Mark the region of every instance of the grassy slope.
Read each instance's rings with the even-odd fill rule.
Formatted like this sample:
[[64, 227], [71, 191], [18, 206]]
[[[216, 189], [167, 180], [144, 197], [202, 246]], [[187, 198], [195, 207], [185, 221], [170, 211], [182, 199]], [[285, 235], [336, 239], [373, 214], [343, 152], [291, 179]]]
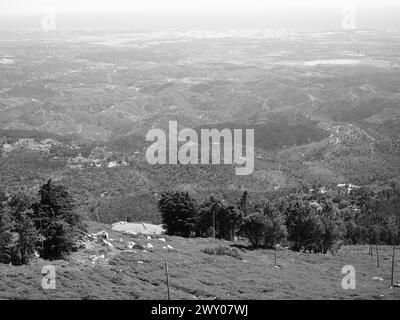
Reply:
[[[213, 239], [184, 239], [177, 237], [166, 237], [167, 243], [158, 240], [134, 239], [137, 243], [152, 243], [155, 247], [153, 252], [122, 252], [116, 249], [125, 246], [119, 240], [122, 236], [124, 243], [132, 239], [127, 236], [110, 231], [110, 236], [115, 239], [116, 251], [99, 246], [91, 250], [81, 250], [73, 254], [68, 261], [54, 261], [57, 271], [57, 290], [42, 290], [41, 285], [41, 268], [51, 263], [37, 259], [28, 266], [19, 267], [0, 265], [2, 280], [0, 284], [0, 298], [13, 299], [166, 299], [166, 291], [164, 265], [164, 256], [169, 260], [171, 294], [173, 299], [400, 299], [400, 289], [390, 289], [390, 260], [391, 248], [381, 247], [381, 268], [376, 268], [374, 259], [367, 255], [367, 246], [344, 247], [337, 256], [296, 253], [283, 250], [278, 252], [278, 262], [280, 269], [274, 267], [274, 252], [270, 250], [242, 251], [242, 260], [226, 256], [215, 256], [202, 253], [203, 248], [233, 244]], [[357, 273], [357, 290], [346, 290], [341, 289], [342, 267], [349, 264], [354, 265]], [[87, 258], [91, 255], [102, 253], [111, 260], [107, 262], [94, 264]], [[396, 280], [400, 280], [400, 258], [398, 254]], [[169, 244], [176, 249], [168, 252], [161, 247]], [[383, 277], [383, 282], [372, 281], [373, 276]]]

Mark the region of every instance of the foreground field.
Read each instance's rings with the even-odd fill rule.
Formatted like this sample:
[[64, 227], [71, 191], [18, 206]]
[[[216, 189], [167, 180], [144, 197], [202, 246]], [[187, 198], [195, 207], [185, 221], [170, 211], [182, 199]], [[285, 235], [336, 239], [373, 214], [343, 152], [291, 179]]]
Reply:
[[[172, 299], [400, 299], [400, 288], [390, 288], [391, 248], [387, 246], [380, 247], [380, 268], [376, 267], [376, 258], [368, 256], [368, 246], [351, 246], [343, 247], [336, 256], [332, 255], [297, 253], [286, 250], [277, 250], [277, 268], [274, 262], [274, 251], [240, 249], [241, 259], [228, 256], [209, 255], [201, 251], [206, 248], [236, 245], [232, 243], [213, 239], [187, 239], [165, 236], [166, 242], [156, 239], [134, 238], [111, 231], [108, 226], [90, 226], [93, 232], [105, 229], [113, 240], [114, 248], [98, 245], [90, 249], [83, 249], [75, 253], [66, 261], [56, 261], [50, 262], [36, 259], [28, 266], [20, 267], [1, 265], [0, 299], [166, 299], [167, 295], [164, 258], [168, 260]], [[50, 264], [56, 266], [56, 290], [42, 290], [42, 267]], [[343, 277], [341, 270], [344, 265], [353, 265], [356, 270], [356, 290], [343, 290], [341, 284]], [[136, 249], [125, 251], [128, 240], [145, 245], [149, 243], [155, 248], [145, 251]], [[400, 252], [396, 258], [395, 282], [400, 279]], [[169, 245], [174, 249], [162, 249]], [[379, 276], [383, 281], [372, 279]]]

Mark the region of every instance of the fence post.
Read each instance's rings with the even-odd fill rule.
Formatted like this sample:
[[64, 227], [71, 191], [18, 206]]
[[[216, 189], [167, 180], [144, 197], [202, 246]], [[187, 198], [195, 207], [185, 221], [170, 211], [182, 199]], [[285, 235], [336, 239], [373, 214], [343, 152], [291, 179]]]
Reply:
[[377, 263], [377, 267], [379, 268], [380, 267], [379, 262], [379, 257], [378, 244], [376, 244], [376, 249]]
[[395, 251], [395, 246], [393, 246], [392, 251], [392, 259], [391, 274], [391, 287], [393, 287], [394, 283], [394, 267]]
[[274, 246], [275, 250], [275, 266], [277, 266], [277, 250], [276, 245]]
[[170, 294], [169, 279], [169, 273], [167, 260], [165, 257], [165, 261], [166, 275], [167, 291], [168, 296], [168, 300], [170, 300]]

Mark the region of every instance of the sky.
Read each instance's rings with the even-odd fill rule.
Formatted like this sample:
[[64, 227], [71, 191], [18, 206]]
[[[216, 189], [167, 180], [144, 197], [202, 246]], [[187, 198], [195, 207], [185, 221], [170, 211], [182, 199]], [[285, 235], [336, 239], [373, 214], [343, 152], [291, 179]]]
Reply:
[[89, 28], [150, 28], [207, 29], [242, 28], [335, 29], [340, 28], [343, 15], [343, 7], [350, 6], [356, 8], [357, 27], [363, 29], [400, 29], [400, 0], [395, 0], [0, 0], [0, 28], [36, 27], [38, 19], [49, 8], [55, 11], [57, 16], [57, 23], [59, 27], [82, 29]]
[[36, 14], [41, 12], [44, 6], [55, 7], [60, 14], [75, 13], [102, 13], [117, 12], [121, 13], [132, 12], [160, 12], [169, 13], [210, 11], [213, 12], [222, 12], [228, 9], [233, 11], [248, 10], [261, 10], [277, 8], [282, 8], [290, 11], [293, 8], [304, 7], [302, 8], [319, 7], [335, 7], [347, 5], [347, 4], [365, 7], [385, 7], [400, 6], [399, 0], [0, 0], [0, 9], [3, 14]]

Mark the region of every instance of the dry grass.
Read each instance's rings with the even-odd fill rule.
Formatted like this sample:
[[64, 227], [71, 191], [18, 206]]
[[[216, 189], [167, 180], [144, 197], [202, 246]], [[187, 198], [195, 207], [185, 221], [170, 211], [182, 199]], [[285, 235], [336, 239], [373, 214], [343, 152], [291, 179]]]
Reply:
[[[343, 247], [337, 256], [318, 254], [295, 253], [286, 250], [278, 251], [278, 269], [274, 264], [274, 250], [239, 250], [242, 260], [223, 255], [210, 255], [203, 252], [206, 248], [222, 246], [229, 247], [234, 243], [212, 239], [185, 239], [177, 237], [166, 237], [166, 243], [157, 239], [133, 238], [113, 232], [108, 229], [116, 247], [114, 250], [99, 246], [91, 250], [82, 250], [72, 255], [68, 261], [44, 261], [39, 259], [34, 261], [28, 266], [15, 267], [1, 264], [0, 298], [7, 299], [166, 299], [166, 288], [164, 258], [168, 260], [170, 274], [171, 296], [175, 299], [400, 299], [400, 288], [390, 289], [391, 247], [380, 247], [381, 268], [377, 268], [375, 258], [369, 257], [367, 246]], [[41, 267], [51, 263], [57, 267], [57, 290], [45, 290], [41, 288]], [[345, 290], [341, 289], [342, 267], [350, 264], [356, 268], [357, 290]], [[121, 251], [129, 240], [144, 245], [150, 242], [154, 247], [153, 251], [144, 252], [139, 250], [132, 252]], [[396, 258], [397, 270], [394, 280], [400, 280], [400, 252]], [[89, 255], [105, 255], [105, 260], [100, 259], [94, 263], [90, 260]], [[374, 281], [371, 277], [382, 277], [384, 282]], [[170, 244], [175, 250], [162, 249]], [[94, 230], [104, 228], [96, 225]]]

